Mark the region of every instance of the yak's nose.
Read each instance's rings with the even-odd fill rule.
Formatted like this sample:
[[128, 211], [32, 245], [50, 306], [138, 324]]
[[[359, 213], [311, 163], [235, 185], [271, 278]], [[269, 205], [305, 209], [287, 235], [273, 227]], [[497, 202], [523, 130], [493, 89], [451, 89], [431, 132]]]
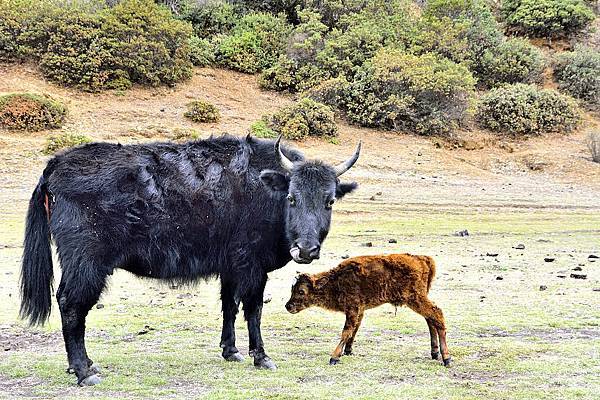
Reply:
[[306, 247], [299, 247], [300, 253], [300, 257], [304, 259], [311, 259], [309, 260], [319, 259], [320, 255], [320, 245], [312, 245], [314, 246]]

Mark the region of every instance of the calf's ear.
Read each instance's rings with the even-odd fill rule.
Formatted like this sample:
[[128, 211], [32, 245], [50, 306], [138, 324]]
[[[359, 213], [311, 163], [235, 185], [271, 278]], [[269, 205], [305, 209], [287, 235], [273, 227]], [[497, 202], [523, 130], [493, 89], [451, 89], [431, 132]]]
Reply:
[[268, 188], [273, 191], [283, 191], [287, 192], [289, 187], [289, 180], [287, 176], [279, 172], [271, 170], [265, 170], [260, 173], [260, 178], [263, 184]]
[[339, 199], [343, 198], [346, 194], [350, 193], [357, 189], [358, 185], [355, 181], [350, 183], [338, 183], [336, 189], [336, 198]]

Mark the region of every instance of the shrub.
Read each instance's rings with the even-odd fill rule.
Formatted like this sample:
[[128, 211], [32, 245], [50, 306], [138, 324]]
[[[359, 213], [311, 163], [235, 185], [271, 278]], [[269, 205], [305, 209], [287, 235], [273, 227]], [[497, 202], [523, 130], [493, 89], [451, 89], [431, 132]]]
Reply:
[[563, 53], [559, 57], [554, 69], [554, 76], [559, 84], [559, 88], [565, 91], [573, 96], [584, 100], [590, 104], [596, 105], [600, 103], [600, 51], [586, 47], [578, 47], [572, 52]]
[[196, 36], [192, 36], [189, 41], [190, 51], [190, 60], [193, 65], [202, 67], [210, 65], [215, 62], [215, 54], [216, 48], [215, 44], [206, 39], [201, 39]]
[[286, 41], [290, 28], [282, 18], [262, 13], [253, 13], [243, 17], [229, 35], [224, 37], [219, 41], [217, 59], [221, 64], [229, 68], [243, 72], [250, 73], [261, 71], [272, 66], [280, 55], [285, 49]]
[[512, 38], [505, 41], [495, 49], [487, 52], [481, 61], [481, 65], [484, 66], [479, 74], [480, 82], [489, 87], [493, 87], [503, 83], [532, 83], [540, 81], [545, 67], [545, 61], [542, 52], [536, 47], [530, 44], [527, 40], [515, 38]]
[[61, 126], [66, 115], [66, 108], [60, 103], [47, 96], [27, 93], [16, 93], [0, 96], [0, 127], [7, 129], [25, 130], [34, 131], [53, 128], [57, 128]]
[[209, 38], [219, 34], [227, 34], [235, 25], [241, 16], [239, 9], [232, 5], [225, 2], [217, 1], [209, 1], [205, 2], [195, 2], [193, 6], [189, 7], [182, 13], [181, 18], [186, 21], [190, 22], [193, 26], [194, 34], [200, 38]]
[[504, 0], [502, 4], [502, 12], [507, 24], [513, 29], [518, 32], [539, 37], [548, 37], [568, 35], [584, 27], [595, 18], [594, 13], [582, 0]]
[[494, 89], [482, 97], [477, 110], [477, 118], [482, 126], [493, 131], [505, 132], [513, 134], [540, 134], [548, 132], [569, 131], [576, 127], [579, 120], [579, 114], [576, 103], [570, 98], [550, 89], [541, 90], [532, 85], [522, 84], [513, 84]]
[[274, 131], [279, 133], [288, 139], [297, 140], [305, 138], [307, 136], [330, 137], [337, 136], [338, 131], [333, 110], [328, 106], [307, 98], [303, 98], [296, 103], [280, 110], [267, 119], [268, 122], [267, 127]]
[[253, 135], [260, 138], [272, 138], [277, 137], [277, 133], [268, 127], [268, 122], [265, 117], [263, 119], [256, 121], [250, 125], [249, 132]]
[[217, 107], [210, 103], [205, 101], [200, 100], [196, 100], [191, 102], [187, 104], [187, 110], [183, 115], [195, 122], [217, 122], [220, 118], [220, 113]]
[[55, 153], [59, 150], [76, 146], [91, 142], [92, 140], [88, 137], [84, 135], [80, 134], [72, 133], [62, 133], [60, 134], [50, 135], [47, 139], [46, 143], [42, 151], [43, 154], [50, 155]]
[[350, 86], [346, 108], [347, 115], [350, 120], [366, 126], [379, 127], [394, 130], [408, 130], [421, 134], [438, 134], [447, 133], [460, 124], [468, 116], [475, 81], [470, 72], [463, 66], [430, 53], [418, 56], [387, 48], [378, 52], [371, 62], [366, 63]]
[[149, 0], [124, 0], [112, 8], [103, 8], [95, 1], [64, 3], [51, 1], [41, 3], [37, 9], [30, 9], [20, 4], [29, 0], [0, 0], [16, 2], [18, 11], [25, 15], [17, 40], [19, 56], [31, 56], [38, 59], [40, 67], [45, 76], [61, 84], [76, 86], [84, 90], [95, 91], [114, 88], [123, 89], [134, 83], [153, 85], [172, 84], [190, 77], [192, 72], [189, 51], [190, 25], [173, 18], [169, 11]]
[[589, 134], [588, 141], [588, 147], [590, 151], [592, 158], [593, 162], [600, 163], [600, 132], [593, 132]]
[[351, 85], [345, 77], [337, 77], [339, 78], [334, 78], [323, 81], [304, 92], [303, 91], [303, 96], [327, 105], [335, 109], [345, 110], [346, 104]]

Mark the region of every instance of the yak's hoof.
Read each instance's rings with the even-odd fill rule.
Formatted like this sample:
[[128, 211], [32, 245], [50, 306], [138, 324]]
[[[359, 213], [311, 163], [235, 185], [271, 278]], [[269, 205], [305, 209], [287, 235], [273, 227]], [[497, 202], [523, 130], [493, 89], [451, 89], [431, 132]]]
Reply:
[[97, 376], [99, 375], [94, 374], [84, 378], [80, 383], [79, 381], [79, 386], [92, 386], [100, 383], [101, 381], [100, 377]]
[[444, 366], [446, 367], [450, 367], [452, 363], [452, 361], [451, 357], [448, 358], [443, 360]]
[[244, 359], [243, 355], [239, 352], [235, 352], [227, 356], [224, 356], [224, 357], [226, 361], [237, 362], [243, 362], [244, 360]]
[[258, 360], [255, 359], [254, 364], [255, 367], [259, 369], [276, 370], [277, 368], [276, 364], [267, 356], [263, 357]]
[[431, 356], [433, 360], [439, 360], [440, 358], [440, 353], [438, 352], [431, 352]]
[[332, 365], [336, 365], [340, 363], [340, 359], [332, 358], [330, 358], [329, 364]]
[[89, 371], [93, 373], [93, 374], [97, 374], [100, 373], [101, 369], [98, 365], [94, 363], [89, 367]]

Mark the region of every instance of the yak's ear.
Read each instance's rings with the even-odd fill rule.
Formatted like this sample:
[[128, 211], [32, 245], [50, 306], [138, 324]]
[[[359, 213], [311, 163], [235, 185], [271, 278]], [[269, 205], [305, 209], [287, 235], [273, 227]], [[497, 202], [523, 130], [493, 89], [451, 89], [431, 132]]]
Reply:
[[289, 187], [289, 180], [287, 176], [279, 172], [271, 170], [265, 170], [260, 173], [260, 178], [263, 184], [268, 188], [274, 191], [283, 191], [287, 192]]
[[336, 198], [339, 199], [343, 198], [346, 194], [350, 193], [355, 190], [358, 186], [359, 185], [355, 182], [350, 182], [352, 183], [338, 183], [336, 189]]

